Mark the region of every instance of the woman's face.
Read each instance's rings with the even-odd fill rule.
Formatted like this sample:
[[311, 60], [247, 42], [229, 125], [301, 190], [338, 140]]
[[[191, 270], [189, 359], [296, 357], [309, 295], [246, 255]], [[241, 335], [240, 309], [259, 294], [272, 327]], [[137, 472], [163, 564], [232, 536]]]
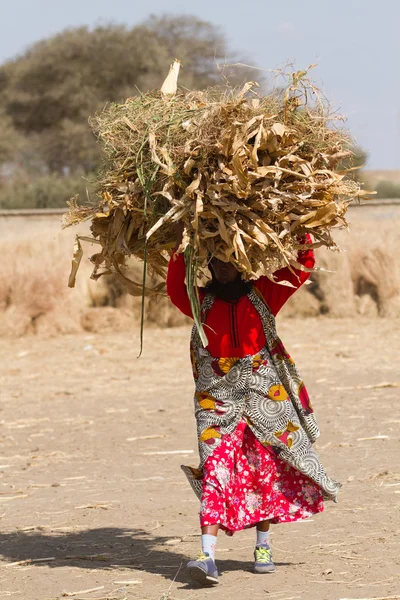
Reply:
[[210, 261], [210, 265], [217, 281], [222, 284], [227, 284], [232, 282], [237, 278], [238, 272], [232, 263], [224, 262], [218, 259], [214, 258]]

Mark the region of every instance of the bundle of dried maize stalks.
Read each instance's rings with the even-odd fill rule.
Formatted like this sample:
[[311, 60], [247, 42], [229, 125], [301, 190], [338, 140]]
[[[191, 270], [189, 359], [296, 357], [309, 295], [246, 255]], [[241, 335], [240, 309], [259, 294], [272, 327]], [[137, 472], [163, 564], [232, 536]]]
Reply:
[[[168, 78], [160, 92], [151, 92], [129, 99], [122, 105], [113, 104], [91, 119], [91, 124], [104, 150], [105, 166], [97, 182], [97, 198], [92, 205], [79, 206], [76, 198], [71, 200], [63, 224], [70, 225], [90, 218], [93, 237], [102, 250], [91, 258], [95, 266], [93, 277], [112, 272], [124, 280], [131, 294], [161, 293], [164, 283], [151, 290], [143, 288], [143, 282], [131, 282], [124, 273], [126, 259], [131, 255], [144, 259], [148, 267], [165, 279], [169, 257], [175, 244], [174, 223], [181, 220], [185, 225], [183, 241], [178, 251], [190, 250], [191, 269], [197, 273], [206, 267], [210, 255], [231, 263], [249, 279], [264, 275], [272, 278], [275, 270], [282, 266], [297, 267], [296, 258], [304, 232], [312, 233], [315, 245], [336, 249], [330, 230], [336, 226], [346, 226], [345, 214], [349, 203], [364, 194], [357, 182], [345, 176], [351, 168], [340, 167], [352, 157], [352, 143], [347, 131], [333, 126], [329, 109], [307, 77], [307, 72], [292, 73], [285, 88], [266, 96], [256, 94], [256, 84], [247, 84], [240, 90], [214, 89], [190, 93], [175, 88], [179, 63], [174, 63], [168, 77], [173, 79], [172, 90], [168, 89]], [[78, 239], [75, 266], [70, 282], [73, 285], [81, 251]]]

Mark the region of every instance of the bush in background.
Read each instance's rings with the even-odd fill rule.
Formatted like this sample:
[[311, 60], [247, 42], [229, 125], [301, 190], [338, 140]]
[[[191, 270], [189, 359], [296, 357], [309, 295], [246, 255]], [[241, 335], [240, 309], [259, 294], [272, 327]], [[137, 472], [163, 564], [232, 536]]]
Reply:
[[392, 181], [383, 180], [379, 182], [376, 186], [376, 198], [387, 199], [391, 199], [400, 198], [400, 183]]
[[33, 179], [27, 178], [14, 177], [7, 180], [0, 187], [0, 209], [57, 208], [63, 208], [67, 209], [66, 201], [79, 192], [81, 198], [85, 197], [89, 182], [82, 177], [77, 175], [69, 176], [61, 176], [54, 174], [48, 174]]

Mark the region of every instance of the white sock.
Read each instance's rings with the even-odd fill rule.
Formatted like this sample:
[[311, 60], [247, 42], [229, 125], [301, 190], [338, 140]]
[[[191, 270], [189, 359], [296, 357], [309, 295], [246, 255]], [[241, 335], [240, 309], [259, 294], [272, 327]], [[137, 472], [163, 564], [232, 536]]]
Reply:
[[268, 546], [270, 545], [269, 538], [269, 531], [261, 531], [257, 529], [257, 533], [256, 546], [263, 546], [267, 545]]
[[216, 547], [217, 537], [209, 534], [202, 534], [201, 539], [202, 549], [203, 553], [207, 553], [214, 561], [215, 558], [215, 551]]

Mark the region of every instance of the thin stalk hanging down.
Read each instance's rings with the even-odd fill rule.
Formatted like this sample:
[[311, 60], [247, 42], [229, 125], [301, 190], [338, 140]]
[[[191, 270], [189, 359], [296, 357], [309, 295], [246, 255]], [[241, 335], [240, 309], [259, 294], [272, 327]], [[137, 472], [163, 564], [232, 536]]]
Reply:
[[140, 350], [139, 354], [137, 358], [140, 358], [143, 350], [143, 344], [144, 324], [145, 302], [146, 286], [147, 264], [147, 239], [146, 239], [144, 247], [143, 273], [142, 285], [141, 308], [140, 336]]
[[197, 262], [194, 258], [194, 246], [188, 245], [184, 251], [184, 255], [186, 271], [186, 285], [194, 321], [199, 333], [202, 343], [205, 348], [208, 344], [208, 340], [201, 321], [201, 315], [199, 295], [196, 278], [197, 272]]

